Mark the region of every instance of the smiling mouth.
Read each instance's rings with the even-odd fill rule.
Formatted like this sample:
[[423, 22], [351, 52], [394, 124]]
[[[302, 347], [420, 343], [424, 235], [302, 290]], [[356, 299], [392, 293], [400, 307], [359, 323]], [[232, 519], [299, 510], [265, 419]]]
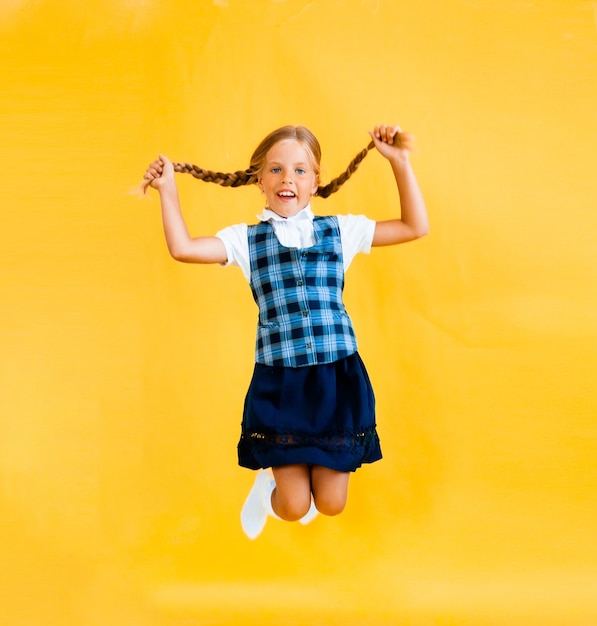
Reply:
[[294, 193], [290, 191], [283, 191], [279, 193], [278, 192], [278, 197], [285, 198], [292, 198], [296, 197]]

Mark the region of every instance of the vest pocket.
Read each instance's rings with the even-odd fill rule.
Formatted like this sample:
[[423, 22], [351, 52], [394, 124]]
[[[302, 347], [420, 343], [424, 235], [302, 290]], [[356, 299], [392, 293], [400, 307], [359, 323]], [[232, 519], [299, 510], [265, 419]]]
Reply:
[[278, 329], [280, 326], [280, 324], [276, 322], [265, 322], [259, 321], [258, 324], [259, 328], [268, 329]]
[[332, 317], [333, 319], [350, 321], [350, 316], [349, 316], [347, 311], [345, 310], [343, 311], [332, 311]]

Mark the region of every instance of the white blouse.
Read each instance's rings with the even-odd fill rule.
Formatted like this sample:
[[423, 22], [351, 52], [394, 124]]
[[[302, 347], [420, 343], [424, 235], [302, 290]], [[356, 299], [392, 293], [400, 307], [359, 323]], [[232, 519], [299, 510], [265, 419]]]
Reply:
[[[271, 223], [275, 233], [281, 245], [291, 248], [307, 248], [314, 245], [313, 212], [308, 204], [303, 210], [291, 217], [285, 218], [266, 208], [257, 216], [259, 220]], [[345, 272], [358, 252], [369, 253], [371, 248], [376, 222], [363, 215], [349, 215], [337, 215], [340, 231], [343, 253], [343, 263]], [[242, 223], [224, 228], [215, 235], [224, 242], [227, 254], [227, 262], [223, 265], [235, 265], [240, 267], [247, 281], [250, 282], [250, 261], [247, 231], [247, 224]]]

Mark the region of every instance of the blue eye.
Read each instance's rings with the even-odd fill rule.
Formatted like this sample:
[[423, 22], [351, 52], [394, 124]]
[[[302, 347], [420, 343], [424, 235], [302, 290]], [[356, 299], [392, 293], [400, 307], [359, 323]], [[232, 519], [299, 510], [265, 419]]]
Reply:
[[271, 169], [271, 172], [274, 173], [279, 173], [281, 170], [281, 168], [277, 167], [275, 167]]
[[302, 175], [306, 173], [306, 171], [305, 170], [301, 168], [297, 168], [296, 172], [300, 175]]

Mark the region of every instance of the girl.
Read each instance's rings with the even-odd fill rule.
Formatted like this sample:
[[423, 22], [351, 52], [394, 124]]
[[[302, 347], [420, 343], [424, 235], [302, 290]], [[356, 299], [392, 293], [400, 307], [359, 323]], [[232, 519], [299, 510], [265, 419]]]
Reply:
[[[337, 515], [345, 508], [350, 474], [364, 463], [372, 463], [382, 458], [375, 422], [374, 396], [366, 369], [358, 354], [352, 323], [342, 303], [345, 270], [358, 252], [369, 252], [371, 247], [403, 243], [427, 235], [428, 223], [425, 204], [409, 160], [410, 137], [394, 125], [379, 125], [369, 132], [372, 142], [349, 165], [345, 172], [326, 186], [319, 186], [321, 151], [318, 141], [307, 128], [288, 126], [272, 131], [257, 147], [247, 170], [226, 174], [208, 171], [189, 164], [175, 164], [162, 155], [147, 168], [141, 188], [152, 187], [159, 191], [166, 242], [171, 255], [181, 262], [239, 265], [249, 283], [259, 310], [254, 371], [245, 402], [238, 452], [240, 466], [260, 470], [240, 514], [243, 530], [251, 540], [259, 536], [269, 515], [289, 521], [309, 522], [316, 514]], [[226, 228], [211, 237], [190, 237], [181, 212], [174, 172], [188, 172], [200, 179], [226, 186], [257, 184], [266, 200], [257, 225], [241, 224]], [[398, 189], [401, 211], [399, 218], [376, 222], [363, 216], [314, 216], [309, 205], [313, 196], [327, 197], [346, 182], [373, 146], [389, 161]]]

